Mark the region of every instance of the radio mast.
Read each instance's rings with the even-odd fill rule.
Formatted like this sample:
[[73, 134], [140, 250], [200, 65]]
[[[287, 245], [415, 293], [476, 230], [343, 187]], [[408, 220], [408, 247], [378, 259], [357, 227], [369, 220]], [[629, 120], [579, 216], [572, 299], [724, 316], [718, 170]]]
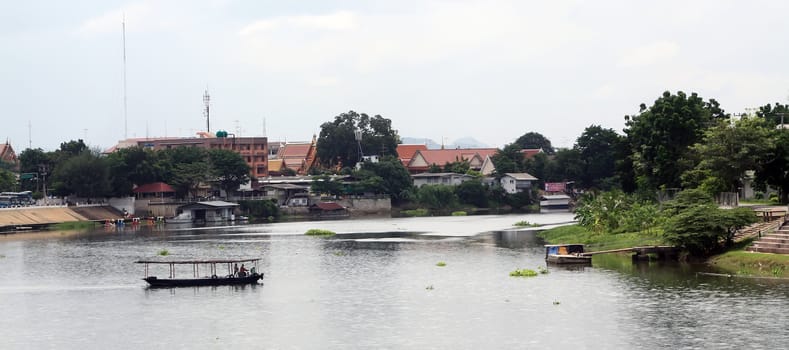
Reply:
[[206, 119], [206, 132], [210, 133], [210, 96], [207, 90], [208, 89], [206, 89], [203, 96], [204, 108], [204, 115]]

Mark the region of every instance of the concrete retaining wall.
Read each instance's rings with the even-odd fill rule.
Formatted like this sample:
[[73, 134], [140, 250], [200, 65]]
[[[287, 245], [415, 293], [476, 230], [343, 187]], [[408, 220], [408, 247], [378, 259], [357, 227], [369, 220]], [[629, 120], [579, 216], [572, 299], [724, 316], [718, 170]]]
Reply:
[[360, 215], [383, 214], [389, 213], [391, 210], [391, 201], [389, 198], [381, 199], [355, 198], [347, 198], [336, 201], [341, 205], [347, 208], [351, 215], [356, 216]]

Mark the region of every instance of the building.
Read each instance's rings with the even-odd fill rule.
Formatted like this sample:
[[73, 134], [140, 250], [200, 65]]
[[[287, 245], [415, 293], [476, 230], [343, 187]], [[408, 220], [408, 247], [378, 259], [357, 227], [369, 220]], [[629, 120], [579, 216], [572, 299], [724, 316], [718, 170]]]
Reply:
[[427, 146], [423, 144], [398, 144], [396, 150], [399, 159], [403, 165], [407, 167], [414, 155], [418, 151], [424, 151], [428, 150]]
[[[488, 176], [495, 172], [495, 165], [493, 164], [492, 157], [494, 155], [490, 155], [485, 158], [481, 167], [479, 171], [483, 175]], [[525, 159], [531, 159], [536, 155], [540, 153], [544, 153], [544, 150], [537, 148], [539, 149], [523, 149], [520, 151], [523, 155]]]
[[555, 195], [544, 195], [540, 197], [540, 211], [544, 213], [557, 212], [566, 212], [570, 211], [570, 204], [572, 200], [570, 196], [563, 194], [559, 194]]
[[1, 162], [13, 165], [13, 169], [18, 169], [19, 165], [17, 155], [8, 141], [4, 144], [0, 144], [0, 162]]
[[220, 201], [208, 201], [206, 202], [198, 202], [184, 205], [177, 209], [181, 213], [170, 221], [172, 222], [212, 222], [231, 221], [235, 220], [234, 210], [239, 204]]
[[501, 186], [507, 193], [512, 194], [518, 193], [531, 190], [533, 183], [537, 181], [537, 178], [527, 173], [505, 173], [500, 180]]
[[480, 171], [485, 159], [495, 154], [499, 150], [495, 148], [473, 148], [471, 149], [449, 149], [427, 150], [416, 150], [406, 167], [410, 173], [415, 174], [428, 171], [432, 165], [442, 167], [449, 163], [464, 161], [469, 162], [470, 169]]
[[[234, 151], [240, 154], [245, 161], [250, 167], [250, 176], [253, 178], [260, 178], [268, 176], [268, 141], [266, 137], [237, 137], [233, 136], [225, 137], [217, 137], [208, 133], [202, 132], [198, 133], [201, 137], [189, 138], [139, 138], [122, 140], [115, 146], [104, 152], [110, 153], [118, 149], [136, 146], [156, 150], [162, 150], [180, 147], [200, 147], [208, 150], [213, 149], [224, 149]], [[226, 135], [220, 132], [216, 133], [220, 135]]]
[[413, 185], [416, 187], [420, 187], [426, 185], [447, 185], [456, 186], [466, 181], [473, 179], [470, 175], [454, 173], [419, 173], [411, 176], [413, 180]]
[[295, 142], [280, 144], [278, 147], [279, 149], [276, 155], [269, 158], [271, 176], [279, 176], [283, 174], [284, 169], [290, 169], [297, 175], [305, 175], [309, 173], [310, 169], [317, 164], [317, 159], [316, 136], [313, 136], [312, 142]]

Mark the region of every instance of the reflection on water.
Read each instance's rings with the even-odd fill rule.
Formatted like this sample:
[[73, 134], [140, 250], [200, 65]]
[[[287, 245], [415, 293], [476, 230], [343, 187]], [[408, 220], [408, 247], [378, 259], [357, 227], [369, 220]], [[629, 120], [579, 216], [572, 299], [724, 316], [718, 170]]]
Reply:
[[[290, 223], [172, 231], [140, 230], [108, 233], [101, 230], [75, 235], [52, 236], [44, 239], [7, 239], [0, 241], [0, 337], [3, 349], [54, 348], [309, 348], [321, 349], [372, 348], [516, 348], [565, 347], [599, 349], [728, 348], [783, 348], [788, 341], [789, 286], [785, 283], [722, 279], [695, 275], [703, 267], [666, 263], [632, 263], [628, 256], [595, 255], [592, 266], [548, 266], [549, 273], [531, 278], [508, 277], [512, 269], [545, 267], [543, 244], [532, 232], [506, 231], [523, 216], [494, 216], [490, 217], [361, 220], [320, 223]], [[259, 269], [266, 274], [260, 285], [147, 289], [142, 279], [143, 268], [132, 261], [154, 257], [165, 248], [172, 258], [260, 257]], [[326, 238], [303, 236], [305, 230], [317, 227], [330, 229], [341, 234]], [[547, 218], [536, 216], [527, 218], [531, 223]]]

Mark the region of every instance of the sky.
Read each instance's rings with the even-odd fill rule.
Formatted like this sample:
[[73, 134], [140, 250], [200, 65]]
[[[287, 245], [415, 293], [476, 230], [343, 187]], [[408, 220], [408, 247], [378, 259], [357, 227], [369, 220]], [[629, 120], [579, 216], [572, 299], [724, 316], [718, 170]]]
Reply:
[[[377, 1], [127, 0], [42, 1], [38, 0], [0, 2], [0, 138], [6, 138], [18, 153], [30, 146], [52, 151], [68, 140], [84, 139], [91, 147], [105, 149], [128, 137], [189, 137], [206, 129], [202, 96], [207, 89], [211, 97], [211, 131], [224, 130], [240, 136], [265, 136], [278, 141], [307, 141], [320, 132], [320, 125], [349, 110], [387, 117], [400, 135], [447, 142], [469, 136], [490, 147], [502, 147], [528, 132], [540, 132], [560, 147], [570, 147], [587, 126], [598, 125], [622, 132], [625, 115], [637, 113], [641, 102], [649, 105], [665, 91], [695, 92], [705, 99], [715, 98], [728, 113], [742, 113], [767, 103], [789, 103], [789, 1], [529, 1], [417, 0]], [[123, 22], [125, 26], [126, 108], [124, 113]]]

